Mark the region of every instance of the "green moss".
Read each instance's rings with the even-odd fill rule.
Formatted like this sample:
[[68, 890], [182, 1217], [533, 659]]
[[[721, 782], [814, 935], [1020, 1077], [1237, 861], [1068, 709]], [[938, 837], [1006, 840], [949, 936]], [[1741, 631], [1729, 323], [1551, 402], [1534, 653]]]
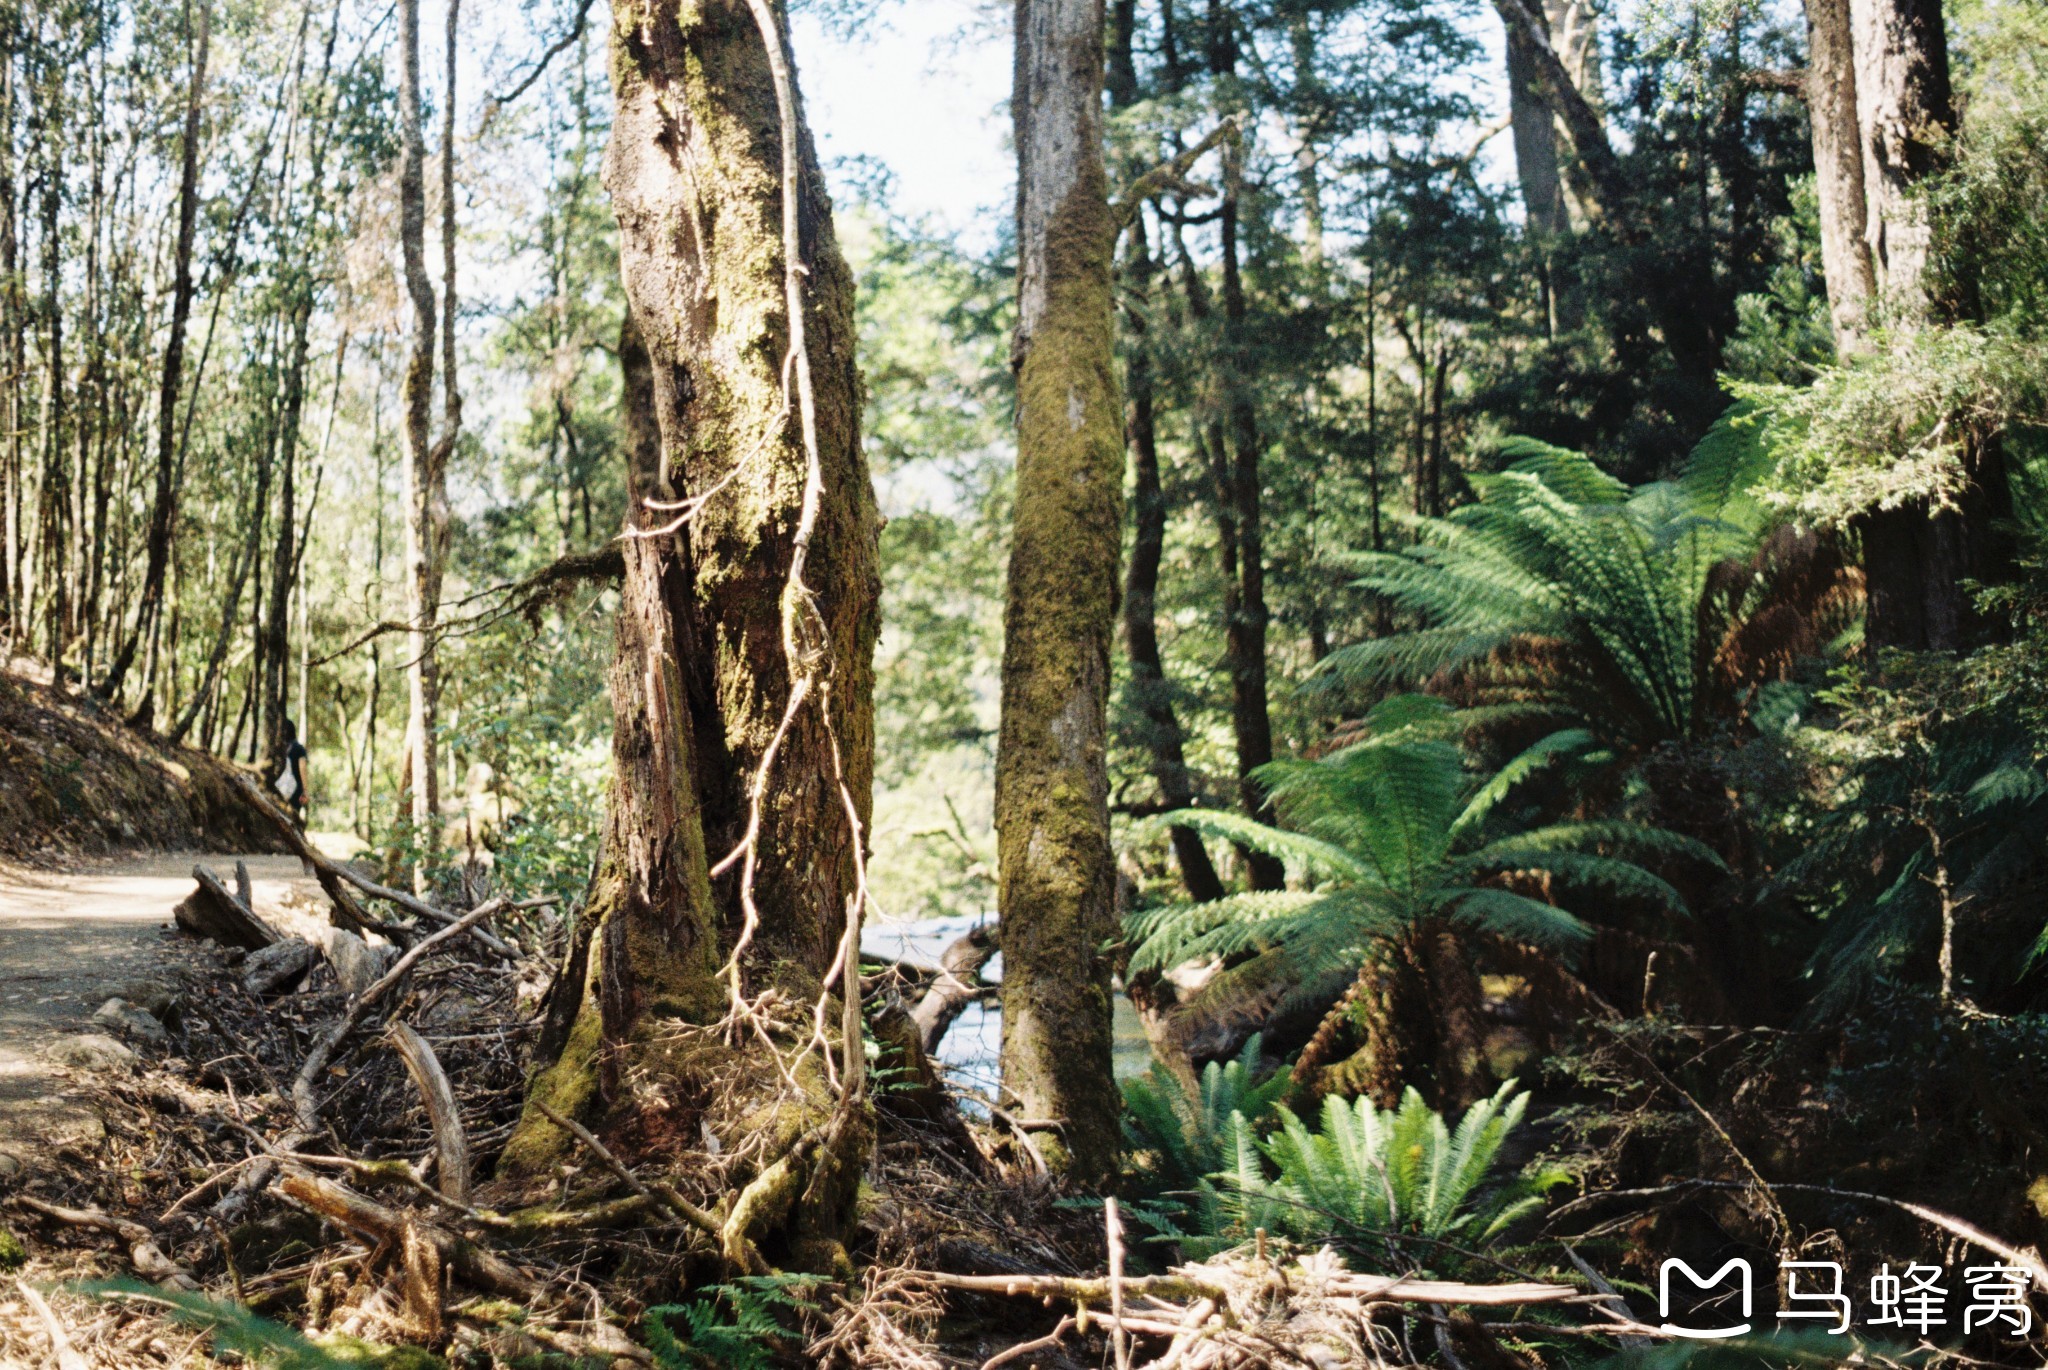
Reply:
[[337, 1334], [316, 1339], [316, 1344], [339, 1364], [369, 1370], [448, 1370], [448, 1364], [444, 1359], [421, 1348], [410, 1346], [388, 1346], [345, 1335]]
[[1005, 970], [1003, 1069], [1026, 1114], [1063, 1118], [1064, 1133], [1040, 1139], [1048, 1161], [1087, 1183], [1108, 1183], [1116, 1176], [1120, 1098], [1113, 1082], [1108, 965], [1097, 949], [1115, 934], [1106, 778], [1107, 714], [1122, 527], [1122, 408], [1113, 368], [1110, 266], [1114, 236], [1101, 165], [1083, 165], [1065, 199], [1044, 216], [1043, 305], [1025, 336], [1018, 376], [1018, 472], [1007, 596], [996, 802]]
[[529, 1316], [528, 1310], [522, 1306], [507, 1300], [494, 1300], [484, 1299], [465, 1304], [455, 1311], [456, 1315], [466, 1320], [486, 1325], [515, 1326], [523, 1324]]
[[562, 1117], [576, 1119], [585, 1112], [597, 1088], [597, 1058], [603, 1041], [600, 1011], [594, 994], [586, 992], [584, 1003], [559, 1059], [533, 1076], [523, 1113], [497, 1165], [498, 1175], [507, 1178], [535, 1178], [548, 1175], [574, 1146], [573, 1138], [544, 1115], [534, 1101], [541, 1101]]
[[26, 1248], [10, 1230], [0, 1226], [0, 1270], [14, 1270], [24, 1265], [29, 1257]]

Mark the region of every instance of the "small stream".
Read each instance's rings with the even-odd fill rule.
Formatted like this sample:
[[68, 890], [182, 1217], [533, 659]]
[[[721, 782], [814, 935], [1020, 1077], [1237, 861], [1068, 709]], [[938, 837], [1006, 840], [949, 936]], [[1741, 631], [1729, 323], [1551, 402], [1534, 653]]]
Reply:
[[[957, 1088], [984, 1096], [993, 1096], [997, 1082], [1001, 1032], [1001, 1008], [978, 1002], [967, 1007], [939, 1045], [936, 1056]], [[946, 947], [988, 920], [971, 915], [902, 923], [869, 925], [863, 929], [862, 951], [865, 956], [936, 968]], [[1137, 1013], [1120, 991], [1114, 998], [1114, 1072], [1119, 1081], [1146, 1073], [1153, 1059]], [[1001, 980], [1001, 954], [997, 953], [983, 974], [991, 983]]]

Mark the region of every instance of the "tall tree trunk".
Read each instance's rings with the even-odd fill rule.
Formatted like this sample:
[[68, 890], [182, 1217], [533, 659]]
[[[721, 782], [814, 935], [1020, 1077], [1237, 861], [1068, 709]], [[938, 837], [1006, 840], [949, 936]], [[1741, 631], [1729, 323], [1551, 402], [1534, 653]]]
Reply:
[[1529, 235], [1534, 241], [1546, 327], [1551, 336], [1577, 328], [1582, 321], [1575, 294], [1557, 279], [1558, 244], [1570, 233], [1571, 223], [1560, 168], [1556, 121], [1540, 92], [1533, 43], [1518, 25], [1507, 23], [1505, 48], [1511, 134], [1517, 174]]
[[1518, 180], [1529, 228], [1538, 235], [1560, 236], [1570, 229], [1559, 165], [1555, 118], [1540, 93], [1533, 42], [1518, 25], [1511, 22], [1506, 25], [1506, 63], [1509, 92], [1510, 124]]
[[1109, 833], [1105, 735], [1122, 519], [1122, 407], [1114, 374], [1111, 280], [1115, 232], [1108, 205], [1102, 146], [1103, 0], [1016, 0], [1013, 113], [1018, 164], [1018, 319], [1011, 357], [1017, 380], [1018, 456], [1013, 540], [1008, 575], [995, 805], [1005, 982], [1001, 1056], [1003, 1083], [1023, 1115], [1062, 1119], [1048, 1155], [1084, 1185], [1108, 1184], [1117, 1172], [1120, 1099], [1112, 1074], [1110, 965], [1099, 949], [1115, 933], [1114, 868]]
[[[1219, 464], [1219, 506], [1227, 510], [1231, 533], [1223, 541], [1227, 563], [1224, 601], [1226, 651], [1232, 690], [1232, 718], [1241, 803], [1249, 816], [1271, 823], [1271, 806], [1264, 787], [1252, 774], [1273, 759], [1266, 650], [1269, 615], [1264, 589], [1261, 438], [1250, 390], [1248, 304], [1241, 273], [1238, 222], [1243, 149], [1235, 135], [1223, 144], [1223, 187], [1219, 223], [1223, 317], [1222, 384], [1230, 443], [1228, 465]], [[1217, 0], [1209, 8], [1211, 71], [1219, 77], [1231, 75], [1235, 66], [1236, 43], [1229, 14]], [[1240, 847], [1252, 890], [1284, 889], [1285, 864], [1266, 853]]]
[[[275, 775], [284, 767], [284, 722], [286, 718], [289, 656], [289, 601], [296, 564], [296, 469], [305, 393], [305, 371], [313, 300], [309, 282], [294, 303], [277, 438], [278, 496], [268, 603], [264, 618], [264, 639], [261, 656], [262, 684], [260, 695], [262, 752], [267, 774]], [[262, 579], [258, 577], [258, 596], [262, 594]]]
[[1869, 305], [1877, 286], [1866, 229], [1866, 194], [1849, 0], [1805, 0], [1809, 44], [1806, 89], [1820, 225], [1823, 270], [1837, 349], [1844, 357], [1862, 351]]
[[1865, 230], [1878, 288], [1897, 309], [1912, 317], [1924, 312], [1930, 232], [1924, 204], [1913, 193], [1916, 183], [1936, 168], [1945, 142], [1955, 126], [1942, 0], [1848, 0], [1867, 208]]
[[[1170, 809], [1188, 808], [1195, 799], [1183, 747], [1184, 734], [1172, 703], [1171, 684], [1165, 679], [1156, 621], [1156, 599], [1163, 552], [1167, 511], [1157, 441], [1153, 366], [1146, 315], [1155, 268], [1142, 217], [1131, 227], [1125, 277], [1127, 305], [1124, 310], [1129, 340], [1127, 433], [1133, 476], [1133, 538], [1123, 603], [1124, 638], [1130, 663], [1129, 699], [1144, 720], [1145, 740], [1161, 804]], [[1189, 898], [1204, 902], [1223, 897], [1225, 890], [1200, 835], [1187, 827], [1169, 828], [1170, 843]]]
[[[1493, 0], [1510, 34], [1517, 36], [1529, 64], [1531, 87], [1546, 103], [1571, 145], [1572, 156], [1566, 160], [1569, 186], [1588, 215], [1630, 247], [1648, 244], [1655, 228], [1648, 206], [1637, 195], [1609, 138], [1600, 109], [1586, 91], [1580, 89], [1573, 69], [1554, 45], [1540, 6], [1532, 7], [1531, 0]], [[1718, 395], [1714, 380], [1720, 349], [1704, 312], [1699, 309], [1691, 278], [1664, 265], [1645, 285], [1645, 294], [1675, 364], [1706, 393]]]
[[59, 150], [63, 127], [61, 64], [47, 56], [46, 87], [43, 100], [40, 223], [45, 341], [45, 379], [41, 418], [43, 462], [39, 502], [37, 576], [44, 583], [45, 649], [55, 688], [64, 689], [69, 580], [67, 573], [69, 484], [63, 435], [66, 405], [60, 216], [64, 177], [63, 153]]
[[[878, 522], [860, 441], [852, 279], [837, 246], [822, 178], [781, 57], [786, 40], [765, 0], [652, 0], [614, 6], [613, 65], [616, 111], [604, 175], [619, 222], [622, 275], [652, 384], [628, 376], [627, 402], [651, 402], [627, 423], [635, 471], [657, 464], [688, 509], [633, 503], [613, 679], [614, 771], [604, 845], [587, 915], [598, 922], [585, 995], [556, 1063], [535, 1079], [532, 1096], [565, 1114], [582, 1113], [626, 1155], [655, 1158], [707, 1130], [731, 1148], [745, 1130], [766, 1141], [727, 1222], [729, 1253], [743, 1236], [786, 1263], [815, 1270], [840, 1258], [869, 1134], [858, 1084], [859, 1025], [848, 1014], [845, 956], [857, 909], [873, 770], [872, 653], [878, 630]], [[531, 1106], [505, 1155], [508, 1174], [546, 1177], [568, 1140]], [[734, 994], [776, 990], [749, 1009], [786, 1057], [780, 1068], [753, 1031], [731, 1040], [716, 1029]], [[833, 1043], [822, 1065], [810, 1056], [815, 1021]], [[821, 996], [841, 995], [836, 1027]], [[782, 1067], [804, 1086], [791, 1096]]]
[[[1941, 0], [1848, 0], [1864, 194], [1863, 231], [1878, 294], [1904, 328], [1924, 322], [1930, 310], [1928, 267], [1930, 232], [1924, 203], [1913, 193], [1917, 182], [1938, 168], [1945, 140], [1956, 126]], [[1963, 441], [1963, 488], [1945, 510], [1921, 499], [1892, 510], [1870, 510], [1855, 522], [1864, 550], [1867, 601], [1866, 640], [1873, 648], [1951, 651], [1964, 647], [1981, 626], [1964, 586], [1967, 580], [1993, 584], [2011, 574], [2013, 549], [2004, 528], [2013, 515], [2003, 445], [1997, 434], [1972, 431], [1966, 423]]]
[[[1132, 471], [1133, 547], [1124, 585], [1123, 618], [1126, 651], [1130, 661], [1129, 702], [1143, 720], [1144, 740], [1161, 803], [1169, 809], [1189, 808], [1195, 798], [1184, 752], [1184, 734], [1172, 702], [1172, 689], [1164, 674], [1157, 628], [1156, 601], [1168, 513], [1158, 449], [1154, 362], [1151, 349], [1150, 312], [1156, 265], [1142, 211], [1131, 222], [1124, 276], [1124, 319], [1128, 352], [1126, 434]], [[1115, 0], [1110, 9], [1106, 80], [1112, 108], [1129, 108], [1140, 98], [1134, 55], [1136, 0]], [[1189, 898], [1204, 902], [1222, 897], [1225, 890], [1200, 835], [1183, 826], [1169, 828], [1169, 842]]]
[[193, 0], [193, 57], [182, 133], [177, 235], [174, 253], [171, 320], [163, 357], [158, 410], [157, 461], [150, 519], [146, 536], [145, 565], [136, 620], [96, 691], [103, 699], [118, 696], [141, 642], [153, 633], [161, 609], [177, 506], [177, 410], [182, 381], [187, 328], [193, 296], [192, 259], [198, 202], [198, 169], [200, 130], [210, 49], [212, 0]]
[[455, 107], [458, 60], [458, 27], [461, 0], [448, 0], [445, 33], [446, 61], [443, 106], [441, 207], [442, 211], [443, 292], [442, 315], [444, 417], [439, 462], [444, 470], [456, 447], [461, 429], [462, 399], [458, 383], [457, 350], [458, 287], [457, 283], [456, 130]]
[[439, 840], [439, 780], [437, 758], [439, 676], [436, 640], [444, 537], [448, 518], [442, 454], [431, 441], [431, 405], [434, 386], [436, 303], [425, 260], [424, 223], [426, 213], [419, 49], [419, 0], [400, 0], [401, 75], [399, 101], [402, 147], [400, 184], [401, 236], [405, 284], [413, 315], [411, 350], [403, 382], [407, 503], [406, 542], [407, 577], [410, 792], [412, 839], [421, 855], [413, 876], [416, 887], [423, 886]]
[[[1225, 198], [1223, 217], [1223, 272], [1227, 366], [1234, 373], [1229, 388], [1231, 450], [1222, 497], [1231, 506], [1235, 528], [1235, 574], [1225, 593], [1226, 647], [1232, 686], [1232, 715], [1241, 803], [1249, 816], [1272, 822], [1270, 799], [1254, 772], [1274, 759], [1268, 697], [1267, 634], [1269, 615], [1264, 589], [1261, 441], [1243, 370], [1245, 302], [1237, 264], [1235, 195]], [[1285, 865], [1267, 853], [1247, 850], [1245, 863], [1253, 890], [1278, 890], [1285, 886]]]
[[1308, 10], [1300, 9], [1289, 16], [1288, 27], [1294, 68], [1295, 100], [1304, 112], [1296, 124], [1295, 180], [1303, 211], [1303, 256], [1320, 292], [1324, 282], [1326, 251], [1326, 222], [1319, 146], [1321, 104], [1326, 98], [1315, 64], [1318, 43]]
[[[11, 10], [3, 17], [5, 49], [0, 49], [0, 328], [4, 328], [5, 362], [9, 374], [18, 378], [25, 373], [25, 311], [20, 286], [19, 200], [15, 172], [15, 143], [17, 72], [22, 36], [20, 12]], [[28, 611], [24, 596], [23, 559], [23, 487], [21, 386], [17, 383], [0, 388], [0, 420], [5, 422], [5, 442], [0, 455], [5, 464], [3, 497], [4, 547], [0, 553], [6, 616], [5, 645], [10, 654], [26, 627]]]
[[[278, 506], [263, 656], [262, 738], [266, 772], [276, 775], [285, 766], [284, 722], [288, 714], [290, 663], [290, 607], [304, 553], [304, 539], [298, 530], [297, 475], [307, 383], [306, 376], [316, 284], [313, 266], [326, 209], [325, 158], [333, 130], [331, 119], [316, 122], [309, 135], [308, 174], [309, 200], [297, 233], [300, 249], [289, 275], [290, 340], [286, 360], [276, 459], [279, 477]], [[328, 87], [339, 24], [339, 13], [329, 28], [316, 89], [324, 94]], [[303, 58], [310, 6], [300, 30], [300, 62]], [[288, 156], [280, 177], [289, 185], [290, 161]], [[310, 727], [311, 719], [302, 716], [297, 725], [302, 731]]]

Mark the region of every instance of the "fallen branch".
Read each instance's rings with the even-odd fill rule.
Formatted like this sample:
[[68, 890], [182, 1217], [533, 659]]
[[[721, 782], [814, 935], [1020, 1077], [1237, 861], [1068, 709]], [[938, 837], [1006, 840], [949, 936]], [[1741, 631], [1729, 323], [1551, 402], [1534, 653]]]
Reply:
[[429, 1244], [447, 1269], [472, 1286], [530, 1303], [540, 1300], [543, 1287], [508, 1262], [464, 1237], [423, 1221], [415, 1214], [388, 1208], [333, 1181], [295, 1167], [286, 1167], [278, 1184], [279, 1192], [320, 1216], [381, 1244], [402, 1245], [408, 1232]]
[[980, 983], [981, 972], [998, 949], [994, 929], [986, 926], [975, 928], [949, 945], [942, 955], [939, 972], [910, 1014], [926, 1052], [932, 1052], [965, 1009], [993, 988]]
[[237, 889], [231, 892], [218, 875], [204, 865], [195, 865], [192, 872], [197, 888], [173, 909], [176, 925], [192, 936], [211, 939], [222, 944], [257, 952], [280, 941], [281, 935], [253, 911], [246, 889], [246, 866], [238, 863]]
[[197, 1290], [201, 1286], [186, 1269], [170, 1259], [156, 1243], [154, 1233], [140, 1223], [114, 1216], [98, 1209], [74, 1209], [57, 1205], [26, 1195], [18, 1195], [15, 1201], [22, 1206], [67, 1225], [94, 1228], [113, 1234], [129, 1244], [131, 1262], [142, 1277], [185, 1291]]
[[337, 924], [360, 934], [373, 930], [403, 938], [405, 933], [374, 922], [344, 887], [333, 864], [313, 847], [289, 816], [283, 813], [257, 785], [238, 770], [228, 767], [226, 772], [243, 797], [271, 822], [295, 854], [314, 868], [317, 878], [333, 907]]
[[292, 1087], [292, 1100], [301, 1131], [309, 1138], [320, 1134], [319, 1111], [313, 1088], [332, 1060], [336, 1050], [358, 1024], [367, 1010], [414, 967], [429, 951], [469, 930], [505, 906], [504, 899], [492, 899], [460, 918], [457, 922], [427, 937], [403, 954], [387, 973], [360, 994], [352, 997], [338, 1021], [314, 1043]]
[[981, 1370], [992, 1370], [1040, 1351], [1049, 1350], [1059, 1345], [1066, 1335], [1075, 1325], [1075, 1319], [1070, 1315], [1062, 1318], [1051, 1333], [1031, 1341], [1021, 1343], [991, 1357], [983, 1363]]
[[407, 1023], [392, 1023], [387, 1033], [419, 1090], [434, 1134], [440, 1191], [457, 1204], [466, 1204], [469, 1196], [470, 1153], [454, 1090], [432, 1047]]

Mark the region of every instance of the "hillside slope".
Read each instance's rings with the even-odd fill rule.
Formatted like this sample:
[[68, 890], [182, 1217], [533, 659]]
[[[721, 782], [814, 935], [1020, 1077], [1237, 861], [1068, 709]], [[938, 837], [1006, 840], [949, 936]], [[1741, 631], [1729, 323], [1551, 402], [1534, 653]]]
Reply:
[[71, 856], [143, 849], [259, 852], [285, 850], [270, 824], [242, 800], [230, 782], [227, 762], [193, 748], [168, 746], [132, 730], [86, 701], [57, 697], [46, 685], [0, 670], [0, 856], [34, 864]]

